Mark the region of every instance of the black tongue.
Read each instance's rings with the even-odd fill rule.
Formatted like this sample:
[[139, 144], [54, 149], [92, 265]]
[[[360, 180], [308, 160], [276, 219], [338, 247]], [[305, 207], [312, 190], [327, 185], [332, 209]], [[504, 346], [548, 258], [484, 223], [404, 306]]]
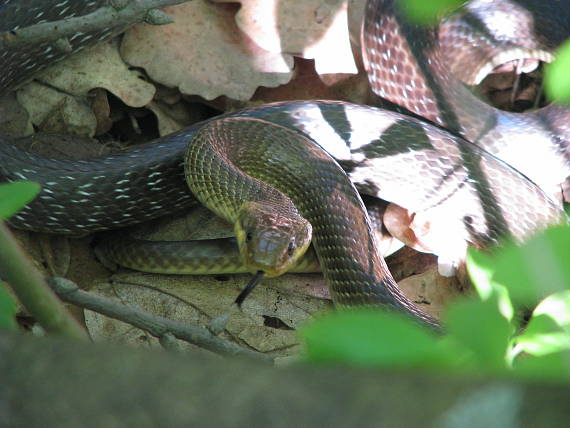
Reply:
[[260, 283], [266, 273], [262, 271], [258, 271], [251, 279], [249, 282], [236, 298], [235, 302], [241, 309], [241, 306], [244, 301], [258, 284]]

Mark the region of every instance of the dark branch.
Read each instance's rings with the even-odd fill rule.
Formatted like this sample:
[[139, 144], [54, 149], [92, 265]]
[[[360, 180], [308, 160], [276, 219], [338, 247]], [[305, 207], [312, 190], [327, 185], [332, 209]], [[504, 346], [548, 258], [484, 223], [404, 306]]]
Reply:
[[63, 278], [53, 278], [48, 280], [49, 284], [59, 297], [66, 302], [89, 309], [115, 319], [125, 322], [148, 332], [152, 335], [160, 339], [170, 334], [179, 339], [216, 353], [228, 356], [243, 356], [271, 362], [273, 357], [251, 350], [247, 349], [218, 337], [207, 329], [177, 322], [147, 313], [133, 307], [127, 306], [107, 298], [101, 297], [81, 290], [72, 282]]
[[58, 40], [64, 40], [78, 32], [85, 33], [104, 30], [113, 27], [126, 27], [137, 22], [145, 21], [151, 24], [159, 25], [172, 22], [166, 18], [164, 13], [155, 10], [159, 8], [188, 2], [188, 0], [138, 0], [129, 2], [126, 6], [120, 9], [112, 6], [105, 6], [87, 15], [63, 19], [58, 21], [42, 23], [19, 29], [0, 33], [0, 49], [8, 48], [12, 49], [29, 45], [33, 45], [45, 42], [54, 42]]

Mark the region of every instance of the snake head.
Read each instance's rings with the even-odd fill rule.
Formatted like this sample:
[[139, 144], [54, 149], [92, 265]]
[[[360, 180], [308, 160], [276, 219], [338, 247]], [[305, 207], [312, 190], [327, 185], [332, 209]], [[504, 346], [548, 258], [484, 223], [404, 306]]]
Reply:
[[293, 207], [285, 207], [263, 202], [246, 202], [240, 210], [234, 228], [241, 257], [248, 269], [253, 273], [263, 271], [266, 277], [275, 277], [284, 273], [298, 261], [304, 254], [310, 243], [312, 235], [312, 225]]

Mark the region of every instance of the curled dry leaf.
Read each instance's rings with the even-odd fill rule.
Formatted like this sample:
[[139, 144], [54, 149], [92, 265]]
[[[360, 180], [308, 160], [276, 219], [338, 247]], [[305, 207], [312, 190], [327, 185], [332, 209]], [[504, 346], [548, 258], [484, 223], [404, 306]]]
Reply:
[[141, 24], [134, 27], [126, 33], [121, 47], [121, 51], [126, 61], [133, 65], [144, 68], [152, 79], [171, 87], [177, 87], [185, 94], [198, 95], [210, 100], [222, 95], [239, 100], [249, 100], [258, 86], [276, 87], [289, 81], [293, 62], [291, 56], [267, 51], [256, 45], [248, 35], [238, 29], [234, 20], [235, 8], [230, 5], [214, 4], [201, 0], [194, 1], [164, 10], [175, 19], [175, 23], [160, 27]]
[[160, 136], [165, 135], [176, 131], [183, 128], [183, 123], [177, 121], [175, 117], [170, 114], [171, 107], [163, 103], [156, 102], [152, 102], [146, 107], [149, 109], [156, 115], [158, 122]]
[[357, 73], [351, 51], [347, 23], [347, 0], [306, 0], [302, 1], [294, 0], [239, 0], [242, 6], [236, 17], [237, 26], [261, 47], [268, 51], [277, 53], [281, 52], [309, 59], [315, 59], [315, 66], [318, 74]]
[[37, 80], [44, 83], [32, 83], [18, 91], [18, 100], [29, 112], [32, 123], [44, 130], [52, 132], [61, 132], [84, 136], [93, 136], [97, 128], [97, 121], [90, 105], [89, 92], [95, 88], [104, 88], [111, 92], [128, 105], [134, 107], [143, 107], [152, 100], [155, 90], [154, 86], [140, 78], [140, 72], [131, 69], [124, 63], [119, 54], [117, 41], [106, 42], [80, 53], [62, 63], [54, 65], [44, 72]]
[[97, 123], [95, 115], [88, 104], [72, 96], [36, 82], [32, 82], [19, 90], [17, 96], [20, 103], [28, 112], [30, 122], [38, 129], [42, 131], [56, 133], [62, 133], [85, 137], [90, 137], [94, 135], [97, 127]]
[[52, 86], [63, 89], [67, 92], [79, 97], [86, 97], [89, 91], [94, 88], [104, 88], [119, 98], [127, 105], [133, 107], [143, 107], [151, 101], [155, 92], [154, 86], [141, 79], [141, 73], [128, 67], [120, 56], [118, 48], [118, 39], [99, 44], [93, 48], [73, 56], [64, 63], [56, 64], [43, 74], [41, 80]]

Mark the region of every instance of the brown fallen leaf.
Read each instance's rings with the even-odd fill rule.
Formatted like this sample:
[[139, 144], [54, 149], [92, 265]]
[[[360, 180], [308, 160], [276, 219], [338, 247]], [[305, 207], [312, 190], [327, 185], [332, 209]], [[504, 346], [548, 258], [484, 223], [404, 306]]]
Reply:
[[63, 92], [54, 89], [36, 82], [33, 82], [21, 88], [17, 94], [18, 100], [23, 107], [28, 111], [31, 123], [40, 131], [55, 133], [62, 133], [85, 137], [91, 137], [95, 134], [97, 127], [97, 122], [96, 117], [89, 104]]
[[429, 270], [420, 274], [407, 277], [398, 283], [401, 290], [408, 296], [423, 310], [427, 313], [439, 319], [440, 319], [445, 307], [449, 301], [462, 295], [462, 291], [463, 286], [456, 277], [448, 278], [438, 274], [437, 266]]
[[140, 78], [141, 73], [128, 67], [121, 58], [118, 51], [118, 40], [113, 40], [96, 46], [91, 49], [81, 52], [62, 63], [52, 66], [36, 79], [39, 83], [33, 82], [18, 91], [18, 99], [24, 108], [29, 112], [32, 123], [44, 131], [67, 133], [82, 136], [94, 136], [98, 127], [97, 117], [90, 106], [90, 91], [95, 88], [104, 88], [118, 97], [126, 104], [133, 107], [143, 107], [151, 101], [155, 92], [154, 86]]
[[291, 76], [292, 56], [266, 51], [253, 42], [249, 36], [237, 28], [234, 19], [235, 7], [227, 5], [215, 4], [202, 0], [196, 0], [189, 3], [164, 9], [174, 19], [175, 23], [161, 27], [142, 24], [135, 26], [125, 34], [121, 48], [122, 55], [128, 63], [145, 69], [151, 78], [167, 86], [179, 88], [182, 93], [201, 96], [209, 100], [224, 95], [239, 100], [249, 100], [258, 86], [273, 87], [288, 82]]
[[101, 135], [107, 133], [111, 128], [113, 124], [110, 115], [111, 111], [107, 94], [107, 92], [101, 88], [96, 88], [91, 91], [92, 99], [92, 109], [96, 117], [97, 123], [97, 128], [94, 135]]
[[56, 64], [43, 73], [40, 80], [74, 95], [78, 97], [86, 97], [89, 91], [94, 88], [104, 88], [116, 96], [129, 106], [134, 107], [143, 107], [151, 101], [156, 90], [153, 85], [143, 80], [140, 72], [129, 67], [122, 59], [119, 53], [118, 38], [104, 43], [101, 43], [90, 49], [73, 56], [63, 63]]

